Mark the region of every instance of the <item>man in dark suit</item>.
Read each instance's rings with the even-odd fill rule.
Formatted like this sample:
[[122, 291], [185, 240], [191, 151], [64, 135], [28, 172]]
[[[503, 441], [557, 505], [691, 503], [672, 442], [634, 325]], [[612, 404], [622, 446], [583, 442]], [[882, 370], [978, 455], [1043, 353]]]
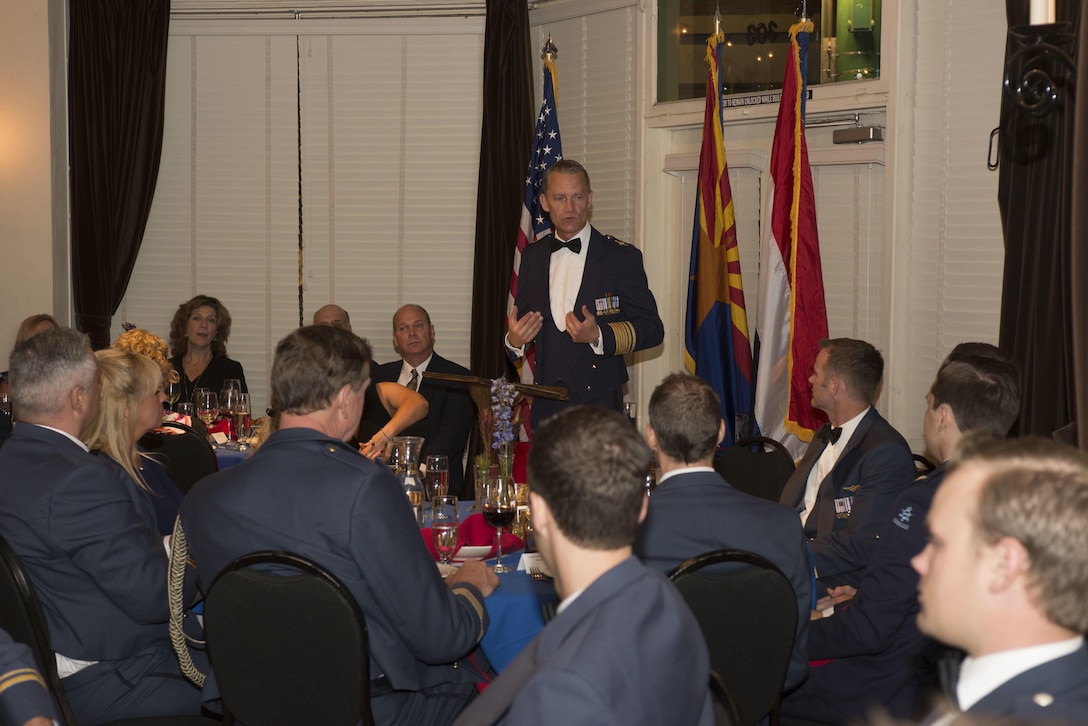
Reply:
[[59, 720], [53, 700], [37, 667], [30, 649], [24, 644], [14, 642], [6, 631], [0, 629], [0, 723], [16, 726], [53, 726], [55, 720]]
[[936, 493], [928, 517], [929, 543], [911, 563], [920, 575], [918, 628], [924, 633], [966, 652], [955, 689], [956, 705], [965, 712], [982, 716], [1020, 718], [1032, 723], [1083, 724], [1088, 713], [1088, 649], [1081, 634], [1088, 632], [1088, 611], [1083, 604], [1088, 585], [1088, 455], [1069, 446], [1035, 437], [1006, 441], [965, 441], [959, 461]]
[[[394, 382], [420, 393], [428, 402], [427, 418], [402, 430], [401, 435], [425, 437], [421, 457], [438, 454], [447, 456], [449, 465], [449, 493], [473, 499], [473, 493], [462, 491], [465, 470], [464, 452], [474, 417], [475, 409], [466, 387], [462, 384], [425, 377], [424, 372], [471, 375], [468, 369], [439, 355], [434, 352], [435, 328], [427, 311], [419, 305], [409, 304], [398, 309], [393, 318], [393, 344], [402, 359], [377, 366], [372, 370], [372, 378], [376, 383]], [[368, 405], [364, 410], [364, 418], [379, 428], [390, 420], [384, 408]]]
[[148, 496], [127, 478], [119, 477], [104, 461], [90, 454], [78, 437], [98, 409], [98, 368], [86, 336], [69, 328], [53, 328], [18, 344], [10, 357], [12, 393], [19, 421], [11, 438], [0, 451], [0, 532], [21, 560], [41, 602], [65, 690], [79, 723], [99, 723], [125, 718], [194, 714], [200, 711], [200, 692], [183, 678], [168, 637], [166, 583], [167, 557]]
[[530, 503], [534, 534], [542, 557], [553, 573], [560, 602], [557, 615], [456, 721], [465, 726], [496, 724], [713, 724], [713, 714], [708, 690], [709, 658], [699, 625], [674, 587], [659, 573], [641, 564], [631, 553], [636, 525], [645, 513], [644, 479], [650, 463], [650, 450], [622, 415], [598, 407], [578, 406], [560, 412], [538, 429], [529, 459]]
[[498, 586], [497, 576], [481, 561], [469, 561], [443, 582], [425, 546], [407, 500], [387, 468], [360, 455], [346, 443], [357, 426], [369, 380], [370, 349], [366, 341], [339, 327], [316, 325], [295, 330], [276, 346], [271, 378], [272, 394], [280, 413], [280, 425], [248, 461], [201, 480], [187, 495], [180, 513], [199, 581], [206, 589], [222, 569], [238, 556], [257, 550], [288, 550], [319, 563], [337, 577], [354, 595], [367, 622], [371, 663], [371, 707], [377, 724], [448, 724], [471, 698], [482, 675], [474, 660], [475, 650], [489, 623], [484, 598]]
[[528, 246], [522, 252], [517, 294], [508, 319], [507, 348], [515, 359], [525, 354], [527, 345], [535, 341], [535, 382], [568, 389], [570, 402], [535, 399], [531, 414], [532, 427], [569, 404], [591, 404], [619, 411], [622, 407], [622, 385], [629, 379], [623, 355], [662, 344], [664, 329], [642, 265], [642, 255], [635, 247], [600, 233], [588, 223], [593, 198], [588, 174], [583, 166], [565, 158], [546, 170], [540, 204], [550, 215], [555, 233]]
[[883, 372], [883, 357], [866, 341], [843, 338], [819, 341], [821, 347], [810, 380], [813, 407], [826, 412], [830, 422], [819, 430], [782, 492], [780, 502], [798, 512], [813, 553], [817, 578], [822, 586], [858, 585], [876, 543], [879, 528], [891, 513], [891, 507], [898, 495], [914, 480], [915, 472], [911, 451], [902, 436], [872, 407]]
[[988, 355], [961, 355], [955, 350], [942, 365], [928, 395], [923, 427], [927, 451], [940, 466], [907, 488], [892, 508], [893, 513], [880, 530], [879, 541], [857, 591], [847, 585], [830, 590], [834, 599], [849, 598], [835, 606], [823, 602], [810, 628], [808, 655], [811, 660], [834, 659], [810, 670], [810, 677], [803, 687], [785, 699], [781, 709], [785, 724], [795, 717], [808, 722], [835, 724], [864, 720], [875, 706], [884, 709], [893, 717], [907, 719], [921, 715], [923, 685], [932, 680], [933, 643], [920, 634], [916, 626], [918, 577], [909, 561], [926, 546], [925, 518], [954, 451], [966, 431], [980, 429], [1003, 439], [1018, 415], [1020, 399], [1019, 375], [1015, 367], [991, 345]]
[[796, 515], [787, 508], [735, 490], [713, 470], [713, 455], [726, 430], [720, 414], [720, 398], [704, 380], [692, 375], [678, 374], [667, 376], [651, 395], [646, 438], [657, 459], [660, 474], [657, 487], [649, 499], [647, 515], [637, 531], [634, 552], [646, 565], [667, 573], [688, 558], [722, 548], [748, 550], [769, 559], [788, 577], [797, 597], [798, 625], [794, 651], [785, 682], [786, 691], [798, 687], [805, 678], [808, 670], [806, 647], [812, 588], [812, 577], [801, 527]]

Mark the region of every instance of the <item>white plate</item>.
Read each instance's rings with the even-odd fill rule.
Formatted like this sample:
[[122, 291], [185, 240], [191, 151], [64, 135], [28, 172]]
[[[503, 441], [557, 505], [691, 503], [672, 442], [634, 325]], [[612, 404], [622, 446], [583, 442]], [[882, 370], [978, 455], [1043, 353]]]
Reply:
[[453, 558], [454, 561], [463, 561], [467, 559], [482, 559], [489, 555], [492, 549], [490, 545], [482, 546], [464, 546], [455, 552]]

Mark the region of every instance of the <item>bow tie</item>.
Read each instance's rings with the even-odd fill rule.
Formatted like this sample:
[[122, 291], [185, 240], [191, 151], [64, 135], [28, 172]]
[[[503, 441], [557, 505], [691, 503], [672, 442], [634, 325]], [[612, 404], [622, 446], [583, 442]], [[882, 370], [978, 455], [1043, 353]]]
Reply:
[[842, 427], [839, 426], [832, 428], [830, 423], [825, 423], [823, 428], [824, 428], [823, 434], [828, 443], [833, 446], [835, 442], [839, 441], [839, 438], [842, 434]]
[[553, 236], [550, 245], [550, 251], [553, 253], [565, 247], [577, 255], [580, 251], [582, 247], [580, 238], [576, 237], [566, 242], [562, 242], [557, 238]]

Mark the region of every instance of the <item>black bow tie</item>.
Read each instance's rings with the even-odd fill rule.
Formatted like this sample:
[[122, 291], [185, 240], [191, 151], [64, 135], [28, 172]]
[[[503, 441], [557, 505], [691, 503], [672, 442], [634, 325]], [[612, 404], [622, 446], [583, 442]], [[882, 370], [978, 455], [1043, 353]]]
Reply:
[[549, 250], [553, 253], [560, 249], [566, 248], [577, 255], [581, 249], [581, 240], [577, 237], [565, 242], [561, 241], [553, 235]]
[[842, 434], [842, 426], [832, 427], [830, 423], [825, 423], [823, 427], [820, 427], [819, 433], [827, 442], [833, 446], [835, 442], [839, 441], [839, 438]]

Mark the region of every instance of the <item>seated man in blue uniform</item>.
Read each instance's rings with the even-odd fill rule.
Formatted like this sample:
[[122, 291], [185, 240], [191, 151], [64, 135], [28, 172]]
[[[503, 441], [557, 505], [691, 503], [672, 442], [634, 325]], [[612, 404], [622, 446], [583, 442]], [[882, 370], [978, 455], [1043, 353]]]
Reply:
[[603, 235], [588, 223], [593, 198], [588, 173], [580, 163], [563, 158], [545, 172], [540, 204], [550, 216], [555, 233], [527, 246], [522, 252], [517, 293], [508, 320], [506, 346], [515, 359], [525, 354], [527, 345], [535, 342], [535, 380], [537, 384], [567, 388], [570, 398], [568, 403], [539, 398], [532, 403], [531, 418], [533, 429], [548, 416], [568, 405], [591, 404], [619, 411], [622, 407], [622, 385], [629, 379], [623, 355], [662, 344], [664, 331], [638, 249], [610, 236]]
[[0, 723], [16, 726], [53, 726], [55, 720], [59, 720], [53, 700], [37, 667], [30, 649], [24, 644], [14, 642], [6, 631], [0, 629]]
[[709, 660], [702, 632], [681, 596], [662, 574], [644, 566], [631, 554], [635, 528], [645, 514], [644, 483], [651, 455], [645, 443], [621, 414], [596, 407], [580, 406], [564, 410], [547, 421], [536, 433], [528, 464], [533, 531], [540, 553], [554, 574], [560, 602], [556, 616], [458, 719], [461, 726], [556, 724], [713, 724], [713, 715], [708, 688]]
[[657, 487], [649, 501], [647, 515], [636, 534], [635, 553], [647, 565], [667, 573], [690, 557], [722, 548], [748, 550], [768, 559], [783, 571], [795, 591], [799, 616], [795, 648], [785, 682], [786, 691], [798, 687], [808, 674], [808, 659], [805, 648], [811, 602], [812, 574], [798, 517], [786, 507], [734, 490], [713, 468], [714, 452], [726, 431], [717, 394], [704, 380], [689, 374], [676, 374], [666, 377], [651, 395], [646, 438], [657, 459], [660, 473]]
[[925, 708], [922, 690], [933, 643], [919, 633], [916, 625], [918, 576], [909, 563], [926, 545], [925, 522], [933, 497], [945, 476], [951, 456], [967, 430], [981, 430], [1003, 439], [1018, 415], [1020, 404], [1019, 373], [992, 345], [984, 356], [977, 354], [982, 344], [967, 344], [977, 351], [975, 355], [961, 355], [958, 347], [942, 365], [927, 397], [923, 428], [927, 452], [940, 466], [907, 488], [892, 508], [859, 588], [844, 586], [829, 591], [836, 598], [853, 595], [853, 599], [814, 613], [809, 635], [808, 656], [814, 660], [834, 659], [810, 670], [810, 677], [803, 688], [787, 697], [780, 708], [785, 725], [794, 717], [810, 723], [838, 724], [865, 719], [873, 708], [880, 707], [897, 719], [916, 718]]
[[293, 331], [276, 346], [271, 376], [272, 400], [280, 415], [280, 426], [248, 461], [200, 481], [188, 494], [180, 512], [200, 584], [206, 589], [225, 566], [241, 555], [257, 550], [284, 549], [310, 559], [332, 572], [353, 593], [367, 621], [371, 662], [371, 707], [377, 725], [449, 724], [474, 694], [486, 664], [476, 660], [476, 647], [489, 623], [483, 599], [498, 586], [497, 576], [480, 561], [468, 561], [444, 582], [424, 544], [409, 504], [388, 468], [365, 457], [346, 443], [355, 432], [362, 410], [372, 353], [366, 341], [341, 328], [316, 324]]
[[813, 553], [817, 578], [824, 588], [842, 585], [858, 586], [877, 541], [877, 531], [890, 514], [895, 499], [916, 478], [912, 454], [904, 438], [873, 407], [885, 364], [879, 351], [866, 341], [844, 338], [819, 340], [820, 349], [810, 381], [813, 407], [826, 413], [830, 422], [818, 431], [784, 488], [779, 502], [797, 511]]
[[1069, 446], [1036, 437], [1008, 441], [965, 441], [961, 456], [937, 492], [926, 521], [930, 542], [911, 563], [920, 575], [918, 627], [923, 633], [966, 652], [955, 688], [956, 707], [963, 712], [988, 718], [1018, 719], [1026, 723], [1083, 724], [1088, 713], [1088, 651], [1082, 634], [1088, 631], [1088, 612], [1083, 603], [1088, 587], [1088, 455]]
[[[472, 372], [434, 352], [435, 330], [428, 312], [419, 305], [407, 304], [398, 309], [393, 318], [393, 344], [401, 359], [373, 367], [372, 378], [376, 382], [394, 382], [417, 392], [426, 399], [429, 406], [426, 419], [404, 429], [399, 435], [424, 437], [421, 464], [427, 455], [447, 455], [449, 468], [448, 493], [471, 499], [474, 493], [462, 492], [464, 477], [464, 455], [469, 433], [475, 417], [475, 408], [465, 385], [422, 376], [424, 372], [455, 374], [469, 376]], [[391, 418], [383, 407], [368, 405], [364, 411], [364, 419], [381, 430]]]
[[121, 478], [105, 460], [91, 454], [77, 436], [93, 418], [98, 406], [98, 367], [86, 336], [69, 328], [54, 328], [29, 338], [15, 347], [10, 360], [12, 393], [19, 422], [11, 438], [0, 450], [0, 532], [21, 560], [42, 605], [58, 670], [79, 724], [94, 724], [127, 718], [193, 714], [200, 712], [201, 693], [184, 679], [169, 641], [166, 587], [167, 557], [149, 498], [128, 478]]

